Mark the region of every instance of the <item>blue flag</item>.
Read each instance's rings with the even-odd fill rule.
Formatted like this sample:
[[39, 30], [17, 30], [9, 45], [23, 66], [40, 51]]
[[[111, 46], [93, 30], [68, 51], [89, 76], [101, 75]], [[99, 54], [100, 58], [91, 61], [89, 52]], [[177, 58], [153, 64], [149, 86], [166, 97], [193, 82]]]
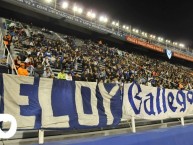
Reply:
[[171, 59], [172, 55], [172, 51], [168, 49], [166, 49], [166, 53], [169, 59]]

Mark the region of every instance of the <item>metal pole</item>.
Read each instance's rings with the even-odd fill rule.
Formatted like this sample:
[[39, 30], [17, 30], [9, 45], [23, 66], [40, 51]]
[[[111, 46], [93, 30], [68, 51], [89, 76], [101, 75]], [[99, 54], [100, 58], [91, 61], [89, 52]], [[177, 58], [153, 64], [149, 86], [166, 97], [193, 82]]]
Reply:
[[119, 20], [118, 22], [118, 34], [119, 32]]
[[38, 134], [39, 133], [38, 135], [39, 143], [40, 144], [44, 144], [44, 130], [39, 130]]
[[184, 126], [185, 125], [184, 121], [184, 117], [181, 117], [181, 125]]
[[56, 9], [56, 6], [57, 0], [53, 1], [55, 2], [55, 4], [54, 8]]
[[136, 133], [135, 121], [135, 117], [133, 115], [132, 118], [132, 132], [135, 133]]

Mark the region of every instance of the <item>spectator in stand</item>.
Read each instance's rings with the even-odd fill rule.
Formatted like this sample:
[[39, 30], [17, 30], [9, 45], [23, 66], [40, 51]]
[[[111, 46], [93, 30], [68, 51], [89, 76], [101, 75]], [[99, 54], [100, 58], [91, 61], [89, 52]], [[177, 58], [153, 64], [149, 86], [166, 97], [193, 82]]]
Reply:
[[21, 62], [21, 57], [20, 56], [16, 56], [15, 60], [14, 58], [14, 63], [16, 67], [17, 70], [20, 66]]
[[18, 75], [23, 76], [28, 76], [29, 74], [26, 68], [25, 69], [25, 64], [23, 63], [21, 63], [19, 68], [18, 69]]
[[[56, 69], [66, 68], [68, 72], [69, 71], [74, 73], [71, 74], [73, 80], [79, 81], [100, 82], [104, 82], [122, 84], [122, 82], [127, 83], [137, 82], [143, 85], [158, 87], [163, 87], [171, 89], [182, 89], [188, 90], [192, 89], [192, 84], [193, 80], [191, 75], [189, 75], [193, 72], [189, 69], [177, 64], [172, 64], [159, 58], [150, 55], [146, 56], [141, 51], [132, 52], [122, 51], [117, 48], [110, 47], [103, 43], [96, 43], [90, 40], [83, 40], [82, 44], [78, 46], [76, 42], [76, 38], [69, 36], [64, 37], [64, 42], [57, 40], [53, 40], [49, 39], [45, 36], [50, 35], [45, 27], [43, 31], [35, 30], [35, 32], [33, 29], [29, 39], [26, 34], [25, 29], [15, 27], [15, 33], [14, 35], [18, 37], [18, 41], [14, 38], [13, 44], [17, 43], [17, 47], [21, 48], [22, 52], [20, 53], [21, 59], [15, 60], [18, 67], [21, 61], [28, 60], [27, 56], [31, 54], [35, 69], [34, 70], [34, 75], [40, 77], [43, 75], [45, 77], [49, 77], [50, 73], [47, 67], [51, 65]], [[67, 75], [63, 72], [58, 73], [58, 79], [66, 79]], [[25, 42], [29, 47], [31, 49], [23, 49], [25, 46]], [[80, 72], [80, 75], [77, 74]], [[47, 34], [45, 35], [45, 31]]]
[[65, 80], [66, 79], [66, 75], [63, 68], [62, 70], [61, 68], [61, 72], [58, 73], [57, 78], [60, 79], [64, 79]]
[[81, 81], [81, 79], [79, 75], [77, 75], [79, 74], [75, 72], [74, 76], [72, 77], [73, 81]]
[[43, 65], [39, 62], [38, 64], [37, 62], [37, 65], [34, 69], [34, 76], [37, 77], [42, 77], [43, 73], [44, 73], [44, 69]]
[[44, 71], [43, 77], [48, 78], [53, 78], [53, 74], [51, 69], [48, 65]]
[[50, 49], [48, 49], [45, 53], [45, 55], [44, 56], [49, 58], [49, 60], [52, 56]]
[[[5, 55], [7, 57], [8, 54], [8, 51], [10, 52], [10, 45], [11, 45], [12, 38], [8, 30], [6, 35], [3, 37], [4, 43], [6, 45], [7, 49], [5, 49]], [[8, 49], [8, 50], [7, 50]]]
[[66, 76], [66, 80], [71, 81], [72, 81], [72, 76], [71, 72], [68, 72]]

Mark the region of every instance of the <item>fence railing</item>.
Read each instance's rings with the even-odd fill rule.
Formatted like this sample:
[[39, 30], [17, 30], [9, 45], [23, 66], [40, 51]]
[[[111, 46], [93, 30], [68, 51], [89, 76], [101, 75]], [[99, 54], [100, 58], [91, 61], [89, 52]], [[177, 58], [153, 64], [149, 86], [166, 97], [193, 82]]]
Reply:
[[[6, 63], [9, 64], [10, 64], [11, 68], [15, 70], [16, 75], [18, 75], [18, 74], [14, 61], [10, 52], [6, 45], [4, 44], [3, 40], [3, 36], [4, 36], [1, 27], [0, 29], [0, 50], [3, 51], [3, 57], [8, 57], [6, 59]], [[5, 56], [5, 52], [7, 51], [7, 56]]]

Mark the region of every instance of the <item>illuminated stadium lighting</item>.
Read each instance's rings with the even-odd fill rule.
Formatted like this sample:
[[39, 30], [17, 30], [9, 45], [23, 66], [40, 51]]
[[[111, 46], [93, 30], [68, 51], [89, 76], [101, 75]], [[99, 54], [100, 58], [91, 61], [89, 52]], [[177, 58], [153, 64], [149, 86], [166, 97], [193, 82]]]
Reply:
[[123, 25], [123, 29], [129, 30], [129, 27], [125, 25]]
[[142, 35], [146, 37], [147, 37], [147, 33], [146, 32], [142, 32]]
[[64, 9], [68, 8], [69, 4], [67, 2], [63, 2], [62, 5], [63, 10]]
[[150, 35], [150, 38], [155, 39], [157, 37], [154, 35]]
[[93, 12], [91, 16], [93, 17], [91, 18], [96, 18], [96, 14], [94, 13]]
[[73, 8], [74, 14], [76, 12], [80, 14], [83, 12], [83, 9], [75, 5]]
[[117, 23], [114, 21], [113, 20], [112, 25], [115, 25]]
[[181, 43], [178, 45], [183, 48], [185, 47], [185, 45]]
[[173, 42], [173, 45], [177, 46], [179, 44], [177, 42]]
[[78, 7], [76, 6], [74, 6], [73, 9], [74, 12], [77, 12], [78, 11]]
[[107, 17], [105, 16], [100, 16], [99, 19], [100, 22], [107, 23], [108, 21]]
[[114, 21], [113, 20], [112, 25], [118, 27], [119, 26], [119, 22]]
[[162, 37], [158, 37], [158, 41], [163, 41], [163, 38]]
[[92, 19], [96, 18], [96, 14], [91, 11], [88, 11], [87, 13], [87, 17], [92, 18]]
[[134, 28], [132, 31], [136, 33], [139, 33], [139, 30]]
[[171, 41], [170, 40], [166, 40], [166, 43], [171, 43]]
[[82, 8], [78, 8], [78, 11], [77, 11], [80, 15], [83, 11], [83, 9]]
[[46, 3], [51, 3], [53, 1], [51, 0], [45, 0]]

